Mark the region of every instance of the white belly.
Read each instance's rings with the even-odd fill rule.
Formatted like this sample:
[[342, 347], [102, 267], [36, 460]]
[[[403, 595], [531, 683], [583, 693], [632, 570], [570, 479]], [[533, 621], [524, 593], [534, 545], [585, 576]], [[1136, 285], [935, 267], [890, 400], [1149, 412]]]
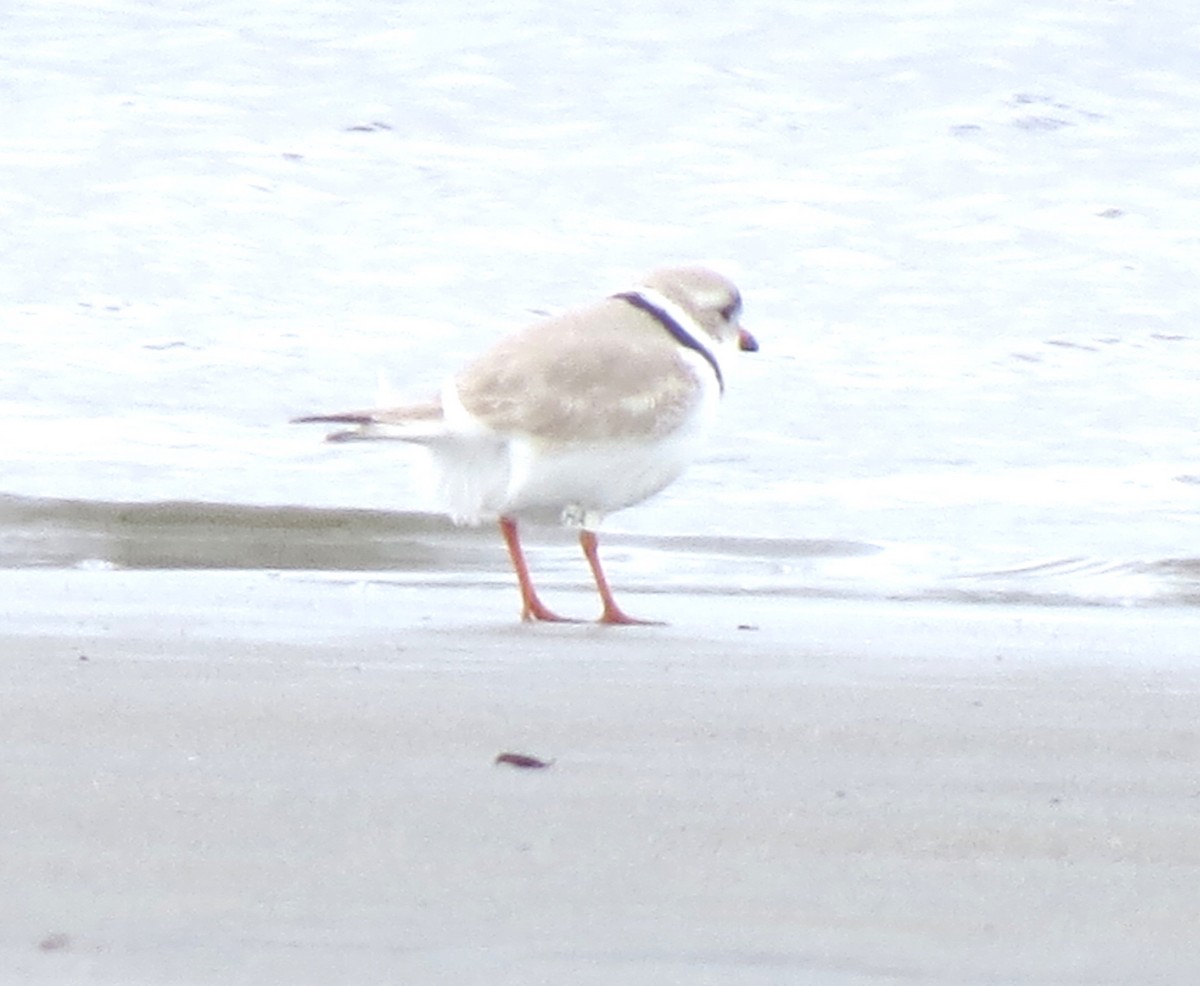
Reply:
[[476, 523], [486, 517], [515, 516], [543, 523], [571, 523], [594, 529], [605, 515], [643, 501], [672, 483], [696, 457], [702, 436], [697, 429], [689, 429], [652, 443], [610, 443], [602, 445], [541, 448], [522, 438], [506, 440], [477, 437], [466, 441], [440, 443], [429, 448], [437, 475], [437, 494], [448, 514], [458, 523]]

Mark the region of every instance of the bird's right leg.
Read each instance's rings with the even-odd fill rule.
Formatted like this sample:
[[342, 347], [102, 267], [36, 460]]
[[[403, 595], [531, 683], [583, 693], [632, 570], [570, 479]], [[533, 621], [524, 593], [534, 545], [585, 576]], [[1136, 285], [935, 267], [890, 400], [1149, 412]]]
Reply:
[[520, 544], [517, 523], [513, 518], [501, 516], [498, 521], [518, 580], [522, 601], [522, 621], [568, 622], [578, 622], [557, 615], [543, 604], [537, 596]]

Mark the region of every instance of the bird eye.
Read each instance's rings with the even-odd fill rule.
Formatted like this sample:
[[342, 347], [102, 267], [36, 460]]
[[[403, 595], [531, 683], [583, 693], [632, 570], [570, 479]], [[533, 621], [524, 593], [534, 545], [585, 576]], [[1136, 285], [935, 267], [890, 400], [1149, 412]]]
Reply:
[[742, 301], [739, 294], [735, 293], [730, 302], [720, 310], [720, 313], [725, 320], [729, 322], [735, 321], [740, 314], [742, 307]]

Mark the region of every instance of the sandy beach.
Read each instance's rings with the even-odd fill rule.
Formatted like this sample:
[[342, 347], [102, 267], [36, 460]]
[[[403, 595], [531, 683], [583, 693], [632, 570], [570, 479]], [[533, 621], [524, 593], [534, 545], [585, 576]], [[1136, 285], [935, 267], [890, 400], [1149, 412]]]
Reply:
[[[1197, 740], [1199, 616], [1183, 609], [1131, 611], [842, 602], [746, 596], [627, 595], [630, 610], [670, 620], [668, 628], [519, 625], [512, 588], [292, 573], [5, 571], [3, 754], [0, 955], [6, 981], [24, 983], [476, 983], [480, 984], [1061, 983], [1193, 982], [1200, 967], [1200, 758]], [[553, 761], [540, 770], [494, 763], [502, 751]], [[590, 595], [557, 593], [564, 610], [588, 612]]]

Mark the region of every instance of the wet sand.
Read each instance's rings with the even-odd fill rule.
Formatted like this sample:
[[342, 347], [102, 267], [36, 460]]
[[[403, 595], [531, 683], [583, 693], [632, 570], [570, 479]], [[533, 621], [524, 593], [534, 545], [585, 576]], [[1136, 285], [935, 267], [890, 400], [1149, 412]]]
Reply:
[[[623, 595], [631, 612], [671, 620], [670, 628], [523, 627], [514, 620], [515, 595], [506, 582], [364, 581], [299, 573], [4, 571], [2, 727], [0, 965], [16, 983], [425, 983], [486, 984], [1067, 983], [1193, 982], [1200, 969], [1200, 616], [1187, 610], [1101, 610], [835, 602], [747, 596]], [[585, 592], [553, 593], [556, 604], [583, 615], [595, 604]], [[493, 762], [502, 751], [554, 761], [536, 770]]]

